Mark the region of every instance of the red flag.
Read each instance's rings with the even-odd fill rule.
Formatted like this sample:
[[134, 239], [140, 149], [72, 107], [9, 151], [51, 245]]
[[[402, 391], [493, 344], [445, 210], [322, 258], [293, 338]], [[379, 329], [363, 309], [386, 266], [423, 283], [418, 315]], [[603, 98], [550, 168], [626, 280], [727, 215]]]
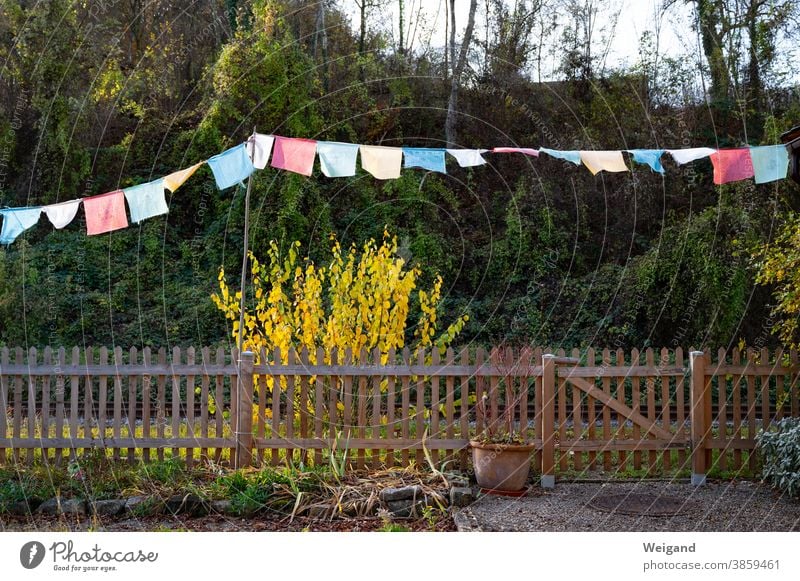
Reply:
[[83, 201], [86, 218], [87, 235], [95, 235], [128, 227], [124, 194], [122, 190], [115, 191], [96, 196], [84, 198]]
[[711, 160], [714, 170], [714, 183], [718, 185], [750, 178], [754, 176], [754, 170], [749, 148], [719, 150], [709, 156]]
[[290, 138], [275, 136], [275, 141], [273, 147], [271, 166], [279, 169], [283, 169], [304, 175], [309, 176], [311, 175], [316, 154], [316, 141], [310, 139]]

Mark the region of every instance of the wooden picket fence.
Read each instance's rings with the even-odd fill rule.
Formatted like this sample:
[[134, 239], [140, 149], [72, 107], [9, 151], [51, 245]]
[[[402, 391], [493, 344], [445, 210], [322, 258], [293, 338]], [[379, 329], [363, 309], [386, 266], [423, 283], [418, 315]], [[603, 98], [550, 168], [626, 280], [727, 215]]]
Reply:
[[[660, 474], [686, 470], [699, 477], [712, 469], [738, 474], [756, 471], [755, 434], [785, 416], [800, 416], [797, 352], [721, 350], [687, 355], [681, 350], [574, 350], [569, 354], [544, 348], [469, 349], [412, 353], [325, 352], [246, 353], [240, 358], [236, 350], [175, 348], [171, 352], [130, 349], [0, 349], [0, 438], [0, 463], [45, 461], [59, 465], [90, 449], [104, 449], [111, 457], [130, 462], [180, 457], [188, 464], [210, 462], [235, 466], [292, 463], [316, 464], [334, 462], [360, 469], [399, 465], [469, 466], [468, 438], [488, 425], [511, 421], [511, 428], [524, 432], [535, 445], [534, 465], [549, 484], [556, 472], [584, 474], [597, 470]], [[477, 413], [476, 402], [486, 398], [486, 415]]]

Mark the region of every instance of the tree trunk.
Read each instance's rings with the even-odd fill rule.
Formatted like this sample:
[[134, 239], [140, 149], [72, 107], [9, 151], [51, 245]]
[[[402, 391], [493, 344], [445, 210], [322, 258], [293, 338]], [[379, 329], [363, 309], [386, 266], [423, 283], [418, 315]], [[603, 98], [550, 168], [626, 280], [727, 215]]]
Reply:
[[362, 0], [360, 7], [360, 24], [359, 49], [359, 55], [363, 56], [365, 52], [365, 45], [366, 31], [367, 21], [366, 16], [367, 4], [367, 0]]
[[405, 24], [404, 19], [404, 0], [399, 0], [399, 42], [398, 53], [404, 56], [405, 52], [404, 28]]
[[328, 61], [327, 40], [328, 42], [325, 20], [325, 14], [326, 2], [321, 0], [318, 4], [318, 9], [316, 21], [316, 28], [314, 42], [314, 56], [316, 60], [319, 49], [321, 56], [323, 86], [326, 94], [329, 88], [329, 72]]
[[[471, 0], [467, 25], [462, 42], [460, 52], [458, 58], [458, 62], [453, 64], [454, 69], [451, 81], [451, 89], [449, 98], [446, 122], [445, 126], [447, 147], [455, 147], [457, 136], [456, 130], [457, 120], [456, 116], [458, 100], [458, 94], [460, 83], [460, 78], [465, 67], [470, 46], [474, 27], [474, 20], [477, 4], [477, 0]], [[451, 38], [454, 38], [454, 29], [451, 33]]]
[[729, 98], [730, 77], [723, 49], [723, 39], [718, 28], [721, 24], [719, 8], [713, 0], [697, 0], [698, 24], [700, 29], [703, 49], [709, 68], [711, 79], [711, 88], [709, 92], [712, 103], [720, 103], [725, 101]]

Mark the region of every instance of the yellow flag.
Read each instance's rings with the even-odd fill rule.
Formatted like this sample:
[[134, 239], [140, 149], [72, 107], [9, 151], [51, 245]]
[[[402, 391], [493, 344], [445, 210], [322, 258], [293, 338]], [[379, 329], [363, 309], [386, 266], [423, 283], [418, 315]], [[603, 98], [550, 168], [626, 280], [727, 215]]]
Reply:
[[396, 179], [400, 177], [402, 158], [402, 148], [392, 147], [360, 145], [361, 164], [363, 169], [371, 174], [378, 179]]
[[621, 151], [580, 151], [580, 157], [582, 161], [591, 172], [592, 174], [596, 174], [601, 171], [618, 172], [630, 171], [626, 165]]
[[196, 172], [199, 167], [205, 163], [205, 160], [190, 167], [180, 170], [168, 175], [163, 178], [164, 187], [173, 192], [177, 189], [190, 177]]

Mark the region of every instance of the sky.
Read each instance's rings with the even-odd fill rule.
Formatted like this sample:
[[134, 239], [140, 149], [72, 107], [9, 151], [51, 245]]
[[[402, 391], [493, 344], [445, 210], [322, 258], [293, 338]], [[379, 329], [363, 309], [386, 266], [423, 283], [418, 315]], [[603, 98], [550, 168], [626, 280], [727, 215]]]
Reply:
[[[608, 65], [625, 64], [634, 64], [638, 58], [639, 40], [644, 31], [654, 29], [655, 15], [662, 0], [601, 0], [601, 13], [599, 17], [598, 29], [610, 23], [608, 15], [605, 11], [614, 7], [621, 7], [620, 14], [608, 58]], [[433, 46], [443, 46], [445, 42], [445, 0], [405, 0], [406, 18], [413, 30], [415, 22], [415, 17], [422, 5], [425, 23], [422, 27], [418, 26], [414, 46], [418, 47], [430, 37]], [[683, 3], [678, 3], [671, 9], [670, 14], [663, 18], [660, 41], [661, 53], [670, 56], [697, 52], [696, 39], [693, 33], [689, 39], [681, 38], [677, 31], [689, 31], [689, 8]], [[399, 0], [387, 0], [387, 5], [381, 9], [380, 22], [392, 22], [393, 34], [397, 35]], [[456, 21], [460, 34], [466, 25], [470, 0], [456, 0]], [[354, 24], [358, 23], [358, 9], [355, 0], [342, 0], [341, 4], [348, 10]], [[479, 0], [476, 27], [481, 25], [484, 0]], [[510, 5], [514, 0], [506, 0]]]

